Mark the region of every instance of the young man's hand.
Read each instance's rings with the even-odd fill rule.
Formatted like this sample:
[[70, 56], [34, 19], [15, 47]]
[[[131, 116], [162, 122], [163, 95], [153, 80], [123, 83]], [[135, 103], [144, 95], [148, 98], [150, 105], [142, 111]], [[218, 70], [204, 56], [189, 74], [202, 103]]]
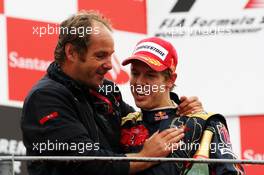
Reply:
[[184, 136], [184, 129], [182, 128], [169, 128], [171, 129], [167, 129], [159, 133], [158, 131], [153, 134], [149, 139], [145, 141], [142, 151], [140, 153], [142, 157], [165, 157], [169, 155], [172, 151], [172, 148], [179, 144], [179, 142]]
[[[143, 148], [139, 153], [134, 153], [128, 154], [125, 156], [130, 157], [165, 157], [169, 155], [173, 151], [180, 146], [180, 142], [179, 142], [184, 136], [184, 128], [171, 128], [163, 131], [159, 133], [158, 131], [152, 135], [149, 139], [145, 141]], [[146, 169], [158, 163], [152, 162], [130, 162], [130, 174], [134, 174], [135, 173]]]

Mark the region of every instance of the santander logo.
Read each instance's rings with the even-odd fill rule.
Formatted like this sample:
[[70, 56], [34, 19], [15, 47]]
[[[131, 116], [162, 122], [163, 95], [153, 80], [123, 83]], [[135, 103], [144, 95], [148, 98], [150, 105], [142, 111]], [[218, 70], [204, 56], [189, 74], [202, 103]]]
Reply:
[[51, 62], [52, 61], [47, 61], [43, 59], [37, 58], [27, 58], [20, 56], [19, 55], [16, 51], [11, 51], [9, 54], [9, 62], [8, 62], [10, 67], [14, 68], [18, 68], [31, 70], [42, 71], [46, 71]]
[[122, 69], [121, 65], [116, 55], [113, 55], [112, 62], [112, 67], [113, 67], [105, 76], [105, 78], [110, 80], [116, 83], [117, 84], [124, 84], [128, 82], [129, 81], [129, 77], [128, 73], [123, 70]]
[[52, 61], [47, 59], [41, 58], [39, 58], [39, 55], [33, 56], [24, 56], [30, 54], [21, 53], [21, 51], [18, 51], [14, 49], [12, 49], [8, 54], [8, 71], [9, 93], [9, 100], [23, 101], [26, 95], [35, 83], [46, 73], [46, 69], [47, 69], [51, 62]]
[[[29, 70], [41, 71], [45, 72], [52, 61], [49, 61], [35, 57], [36, 58], [29, 58], [20, 56], [17, 51], [11, 51], [9, 54], [8, 60], [9, 66], [13, 68], [17, 68]], [[118, 84], [123, 84], [128, 82], [129, 81], [129, 77], [128, 73], [123, 70], [122, 71], [121, 64], [115, 54], [113, 57], [113, 68], [106, 74], [106, 78]]]
[[252, 149], [246, 149], [245, 151], [244, 149], [243, 156], [244, 158], [250, 160], [264, 160], [264, 153], [259, 153], [255, 151]]

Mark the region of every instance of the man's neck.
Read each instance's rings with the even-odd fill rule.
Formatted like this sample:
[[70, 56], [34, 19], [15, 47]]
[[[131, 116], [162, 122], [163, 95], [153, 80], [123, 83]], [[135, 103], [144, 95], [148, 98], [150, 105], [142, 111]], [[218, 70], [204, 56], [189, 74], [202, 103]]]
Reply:
[[172, 109], [173, 108], [174, 109], [178, 107], [178, 106], [173, 100], [169, 100], [171, 101], [166, 105], [151, 109], [152, 110], [147, 110], [150, 111], [159, 110], [168, 109]]

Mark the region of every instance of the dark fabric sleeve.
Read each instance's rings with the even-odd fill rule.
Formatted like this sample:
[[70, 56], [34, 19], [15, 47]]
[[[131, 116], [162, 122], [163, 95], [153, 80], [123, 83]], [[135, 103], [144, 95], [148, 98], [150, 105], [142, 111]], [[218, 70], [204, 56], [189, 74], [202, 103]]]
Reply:
[[[225, 120], [223, 121], [224, 117], [218, 117], [212, 117], [208, 122], [207, 128], [213, 131], [214, 134], [213, 137], [211, 144], [210, 154], [210, 158], [219, 159], [236, 159], [236, 155], [233, 153], [231, 144], [229, 134]], [[211, 174], [222, 175], [244, 175], [245, 173], [243, 167], [239, 164], [230, 164], [226, 163], [222, 164], [218, 163], [219, 164], [210, 164], [209, 167]]]
[[124, 102], [122, 98], [122, 101], [120, 103], [121, 112], [121, 116], [125, 116], [129, 114], [130, 113], [135, 112], [135, 109], [131, 106], [125, 102]]
[[[108, 80], [104, 80], [104, 86], [103, 90], [98, 90], [99, 92], [100, 93], [106, 97], [108, 97], [110, 100], [112, 95], [113, 95], [116, 101], [118, 101], [119, 105], [118, 106], [114, 106], [117, 107], [119, 112], [119, 109], [121, 113], [120, 116], [122, 117], [127, 115], [132, 112], [135, 112], [135, 109], [124, 101], [120, 90], [118, 86], [113, 82]], [[106, 89], [108, 87], [113, 91], [106, 91]]]
[[118, 86], [115, 84], [114, 86], [116, 87], [117, 91], [114, 92], [114, 95], [119, 102], [120, 103], [121, 115], [122, 117], [126, 116], [130, 113], [135, 112], [135, 109], [124, 101], [120, 90]]
[[[23, 133], [23, 140], [26, 147], [28, 155], [39, 156], [53, 155], [55, 156], [59, 155], [66, 156], [126, 156], [123, 154], [116, 154], [103, 148], [98, 141], [91, 138], [92, 133], [89, 133], [78, 118], [78, 113], [73, 101], [74, 100], [66, 91], [50, 90], [40, 90], [33, 93], [25, 102], [22, 115], [21, 126]], [[96, 174], [100, 175], [117, 174], [128, 174], [129, 170], [129, 162], [117, 162], [113, 163], [109, 162], [69, 162], [65, 164], [65, 169], [69, 172], [66, 174]], [[46, 117], [48, 119], [43, 124], [39, 121]], [[46, 148], [40, 152], [40, 145]], [[49, 118], [54, 113], [58, 115]], [[48, 149], [48, 144], [52, 148]], [[35, 146], [38, 145], [38, 150]], [[60, 142], [61, 146], [59, 146]]]

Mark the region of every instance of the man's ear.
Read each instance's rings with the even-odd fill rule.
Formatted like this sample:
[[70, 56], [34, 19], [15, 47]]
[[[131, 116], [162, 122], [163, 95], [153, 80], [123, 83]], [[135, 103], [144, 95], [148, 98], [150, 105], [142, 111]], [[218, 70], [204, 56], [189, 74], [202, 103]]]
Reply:
[[168, 81], [168, 87], [171, 88], [173, 87], [177, 78], [177, 74], [175, 73], [173, 73], [170, 77]]
[[66, 60], [68, 60], [72, 62], [76, 61], [78, 55], [75, 50], [74, 46], [70, 43], [67, 43], [65, 46], [65, 50]]

